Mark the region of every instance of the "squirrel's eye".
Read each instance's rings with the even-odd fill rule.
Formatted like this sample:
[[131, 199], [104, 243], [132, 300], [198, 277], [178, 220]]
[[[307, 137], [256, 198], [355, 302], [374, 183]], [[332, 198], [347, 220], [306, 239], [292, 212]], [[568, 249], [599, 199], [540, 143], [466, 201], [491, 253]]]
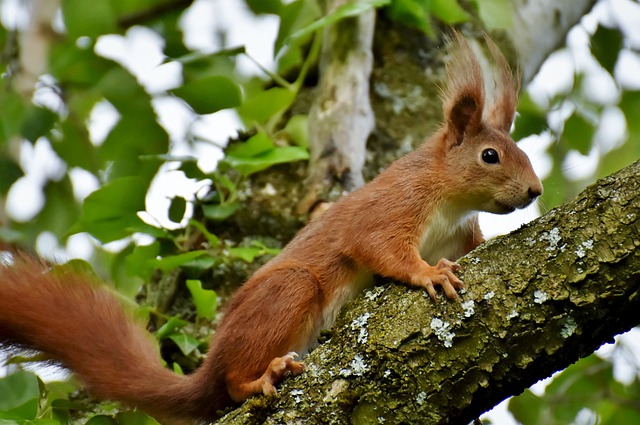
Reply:
[[489, 149], [485, 149], [482, 153], [482, 159], [485, 163], [490, 164], [498, 164], [500, 161], [499, 156], [497, 151], [491, 148], [487, 148]]

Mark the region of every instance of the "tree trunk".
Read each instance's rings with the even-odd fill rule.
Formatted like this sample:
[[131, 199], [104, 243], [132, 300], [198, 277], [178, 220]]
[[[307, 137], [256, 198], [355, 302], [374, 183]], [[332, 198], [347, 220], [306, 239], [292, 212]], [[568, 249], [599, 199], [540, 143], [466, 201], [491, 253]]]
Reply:
[[601, 180], [573, 200], [507, 236], [487, 242], [461, 260], [462, 276], [467, 288], [458, 302], [442, 299], [436, 304], [424, 292], [385, 281], [344, 308], [327, 341], [306, 356], [307, 372], [284, 381], [276, 398], [255, 397], [219, 421], [225, 424], [281, 423], [426, 424], [467, 423], [509, 396], [517, 394], [529, 386], [591, 353], [616, 335], [640, 324], [640, 251], [640, 161], [614, 175]]

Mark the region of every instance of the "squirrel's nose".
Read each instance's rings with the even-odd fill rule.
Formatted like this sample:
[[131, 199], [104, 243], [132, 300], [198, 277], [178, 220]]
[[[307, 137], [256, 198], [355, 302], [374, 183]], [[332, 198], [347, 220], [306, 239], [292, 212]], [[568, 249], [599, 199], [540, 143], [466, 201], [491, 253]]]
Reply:
[[542, 187], [541, 185], [537, 185], [535, 186], [529, 187], [528, 191], [528, 195], [531, 200], [535, 199], [536, 198], [542, 194]]

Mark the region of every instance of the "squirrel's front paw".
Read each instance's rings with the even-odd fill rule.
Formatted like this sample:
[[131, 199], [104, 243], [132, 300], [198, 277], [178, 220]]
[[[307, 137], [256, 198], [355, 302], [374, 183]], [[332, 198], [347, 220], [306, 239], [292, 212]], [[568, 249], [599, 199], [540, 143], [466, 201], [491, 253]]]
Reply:
[[447, 297], [453, 299], [458, 298], [457, 290], [463, 288], [464, 286], [462, 282], [455, 274], [456, 271], [460, 270], [460, 266], [453, 262], [443, 258], [433, 267], [427, 275], [422, 277], [421, 286], [425, 287], [432, 299], [437, 300], [438, 297], [435, 288], [436, 284], [442, 287]]

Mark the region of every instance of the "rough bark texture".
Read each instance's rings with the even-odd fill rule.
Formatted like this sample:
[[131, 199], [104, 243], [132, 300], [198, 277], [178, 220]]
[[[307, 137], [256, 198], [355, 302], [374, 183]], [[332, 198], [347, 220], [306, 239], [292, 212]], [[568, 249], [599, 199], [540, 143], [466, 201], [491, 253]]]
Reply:
[[327, 339], [306, 358], [307, 372], [284, 383], [277, 398], [255, 397], [219, 421], [226, 424], [283, 423], [424, 424], [467, 423], [508, 396], [517, 394], [535, 382], [589, 354], [616, 335], [640, 323], [640, 250], [640, 161], [618, 173], [601, 180], [571, 201], [509, 235], [490, 241], [464, 257], [462, 277], [468, 287], [458, 303], [446, 300], [435, 303], [422, 291], [387, 282], [380, 284], [346, 307]]
[[[333, 185], [336, 179], [344, 189], [350, 191], [364, 184], [362, 170], [365, 161], [366, 143], [370, 133], [374, 126], [374, 117], [369, 98], [369, 83], [372, 66], [372, 47], [376, 14], [375, 10], [369, 10], [356, 17], [350, 18], [324, 28], [320, 61], [320, 79], [314, 101], [309, 112], [309, 146], [310, 152], [309, 175], [307, 182], [309, 192], [299, 208], [305, 213], [316, 200], [318, 193]], [[329, 12], [349, 2], [344, 0], [332, 0], [326, 3]]]

